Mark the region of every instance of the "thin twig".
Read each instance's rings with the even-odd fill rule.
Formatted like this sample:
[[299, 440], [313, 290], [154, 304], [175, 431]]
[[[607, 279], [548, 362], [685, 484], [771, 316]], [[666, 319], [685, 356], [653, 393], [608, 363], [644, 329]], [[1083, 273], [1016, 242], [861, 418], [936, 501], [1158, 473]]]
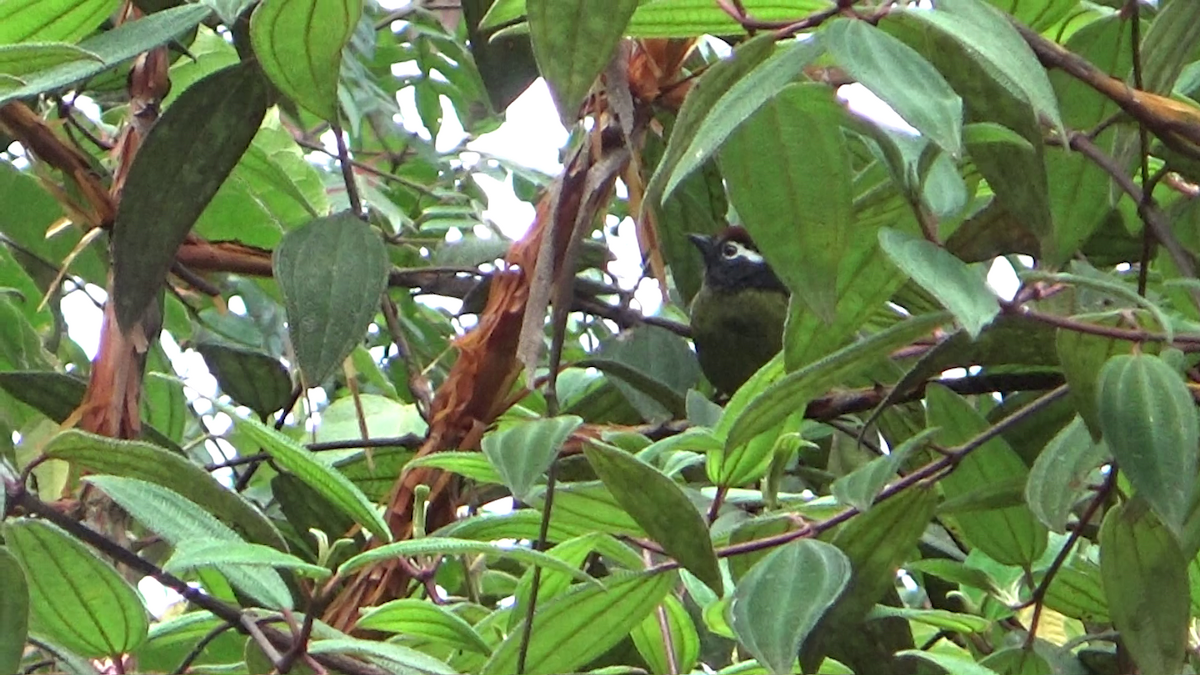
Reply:
[[183, 675], [195, 660], [200, 656], [210, 643], [230, 629], [234, 627], [233, 623], [227, 621], [223, 621], [202, 637], [193, 647], [180, 663], [178, 667], [173, 671], [172, 675]]
[[399, 319], [397, 306], [390, 296], [385, 293], [381, 306], [387, 329], [398, 351], [407, 371], [406, 383], [421, 415], [428, 422], [432, 408], [433, 391], [430, 383], [411, 348]]
[[364, 211], [352, 165], [348, 147], [342, 128], [336, 123], [331, 125], [331, 130], [334, 134], [338, 153], [337, 155], [351, 210], [357, 217], [364, 219], [366, 215]]
[[[532, 635], [532, 630], [541, 578], [541, 566], [534, 566], [522, 635], [519, 647], [516, 671], [517, 675], [524, 675], [528, 651]], [[546, 547], [556, 482], [555, 464], [552, 463], [547, 472], [547, 483], [542, 516], [539, 528], [538, 538], [534, 546], [535, 550], [543, 551]]]
[[[435, 196], [434, 190], [420, 183], [404, 177], [378, 169], [367, 163], [349, 159], [349, 165], [372, 174], [378, 177], [404, 186], [427, 196]], [[341, 159], [337, 153], [332, 152], [319, 143], [314, 143], [303, 138], [296, 138], [296, 143], [300, 146], [310, 150], [324, 153], [334, 158]]]
[[1083, 532], [1083, 526], [1090, 522], [1109, 495], [1114, 484], [1117, 469], [1112, 467], [1101, 486], [1080, 518], [1078, 526], [1072, 529], [1066, 541], [1052, 562], [1043, 578], [1034, 591], [1029, 602], [1034, 608], [1024, 646], [1025, 649], [1030, 649], [1033, 645], [1037, 632], [1045, 597], [1050, 585]]
[[[397, 437], [382, 437], [367, 439], [353, 439], [310, 443], [304, 447], [313, 452], [319, 452], [335, 450], [392, 447], [402, 447], [408, 449], [417, 449], [424, 442], [423, 438], [414, 434], [407, 434]], [[270, 458], [269, 453], [263, 452], [230, 459], [223, 462], [205, 464], [205, 470], [210, 471], [262, 461]]]
[[[940, 479], [949, 473], [969, 454], [1009, 429], [1025, 421], [1031, 416], [1041, 411], [1067, 393], [1067, 385], [1062, 385], [1002, 420], [963, 444], [948, 450], [945, 455], [905, 476], [883, 489], [872, 503], [878, 504], [923, 481]], [[814, 537], [846, 521], [860, 513], [859, 509], [851, 507], [827, 519], [798, 530], [718, 548], [715, 552], [719, 558], [737, 556], [769, 549], [803, 538]], [[660, 571], [679, 568], [678, 562], [671, 561], [656, 566], [652, 571]]]

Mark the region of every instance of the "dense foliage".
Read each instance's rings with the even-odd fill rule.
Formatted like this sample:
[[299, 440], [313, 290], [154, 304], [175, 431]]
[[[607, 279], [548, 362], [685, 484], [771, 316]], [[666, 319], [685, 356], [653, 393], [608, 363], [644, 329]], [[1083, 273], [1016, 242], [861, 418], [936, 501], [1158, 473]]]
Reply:
[[[1200, 59], [1200, 2], [938, 0], [928, 3], [808, 0], [479, 0], [384, 7], [371, 0], [0, 0], [0, 280], [0, 673], [729, 673], [1166, 674], [1195, 671], [1200, 594], [1197, 385], [1200, 341]], [[701, 261], [685, 235], [715, 231], [740, 222], [792, 293], [782, 352], [729, 398], [713, 396], [687, 340], [686, 306], [701, 285]], [[500, 127], [507, 107], [541, 75], [570, 134], [558, 176], [433, 141], [451, 113], [472, 140]], [[630, 219], [650, 289], [660, 289], [663, 307], [647, 317], [627, 282], [610, 274], [613, 223]], [[503, 180], [537, 211], [526, 235], [511, 242], [485, 216], [481, 174]], [[68, 336], [64, 299], [86, 293], [104, 310], [94, 359]], [[912, 128], [903, 131], [849, 111], [837, 89], [854, 82], [880, 97]], [[218, 385], [215, 397], [179, 378], [177, 348], [202, 358]], [[1019, 271], [1016, 293], [999, 295], [985, 277], [996, 261]], [[184, 597], [152, 617], [143, 592], [158, 585]]]

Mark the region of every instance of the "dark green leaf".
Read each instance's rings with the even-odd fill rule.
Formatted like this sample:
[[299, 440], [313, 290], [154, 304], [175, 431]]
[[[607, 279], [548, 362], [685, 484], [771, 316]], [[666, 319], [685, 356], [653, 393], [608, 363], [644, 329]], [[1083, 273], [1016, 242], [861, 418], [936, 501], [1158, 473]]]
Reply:
[[267, 87], [253, 61], [216, 71], [188, 88], [155, 124], [136, 156], [124, 186], [113, 230], [113, 297], [118, 321], [125, 332], [133, 329], [158, 295], [177, 251], [197, 219], [251, 143], [267, 109]]
[[[1029, 566], [1040, 557], [1047, 544], [1047, 531], [1024, 503], [1004, 508], [960, 513], [951, 518], [955, 529], [968, 544], [979, 549], [1002, 564]], [[1001, 437], [994, 437], [973, 451], [960, 461], [954, 471], [938, 482], [947, 499], [955, 499], [983, 491], [1016, 478], [1024, 480], [1029, 470], [1008, 444]], [[942, 385], [931, 385], [926, 391], [929, 424], [942, 428], [937, 440], [944, 446], [953, 447], [967, 442], [988, 429], [988, 423], [965, 399]]]
[[1099, 536], [1101, 576], [1113, 624], [1140, 671], [1146, 673], [1178, 673], [1184, 662], [1189, 622], [1189, 590], [1187, 576], [1187, 562], [1168, 528], [1140, 501], [1118, 505], [1106, 514]]
[[865, 465], [838, 479], [831, 486], [831, 492], [840, 502], [854, 507], [863, 512], [869, 510], [880, 491], [896, 474], [912, 451], [926, 442], [939, 430], [935, 427], [926, 429], [906, 440], [884, 457], [875, 458]]
[[317, 386], [338, 368], [360, 340], [378, 308], [381, 296], [386, 287], [389, 264], [384, 244], [376, 232], [348, 211], [328, 217], [316, 219], [287, 234], [274, 253], [273, 268], [285, 300], [289, 322], [289, 333], [300, 365], [309, 386]]
[[1173, 532], [1179, 533], [1190, 510], [1197, 469], [1197, 454], [1200, 441], [1200, 423], [1191, 393], [1178, 373], [1157, 356], [1139, 353], [1113, 356], [1104, 366], [1099, 378], [1098, 409], [1103, 436], [1121, 470], [1138, 493]]
[[617, 448], [596, 442], [585, 445], [585, 454], [601, 479], [628, 514], [670, 555], [718, 594], [722, 592], [723, 584], [714, 549], [703, 518], [679, 486], [652, 466]]
[[202, 356], [206, 365], [217, 380], [221, 388], [235, 403], [248, 407], [261, 417], [267, 416], [283, 408], [290, 401], [292, 386], [291, 379], [286, 369], [279, 360], [265, 353], [241, 349], [214, 342], [197, 341], [193, 346]]

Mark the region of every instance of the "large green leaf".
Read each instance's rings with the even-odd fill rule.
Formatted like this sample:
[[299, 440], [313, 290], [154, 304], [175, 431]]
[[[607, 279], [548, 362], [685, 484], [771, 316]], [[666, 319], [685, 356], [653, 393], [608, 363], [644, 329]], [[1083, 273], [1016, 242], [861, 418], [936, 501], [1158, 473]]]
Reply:
[[552, 464], [562, 444], [584, 420], [575, 416], [563, 416], [555, 418], [529, 421], [488, 434], [482, 441], [482, 451], [516, 498], [522, 501], [528, 501], [530, 490]]
[[101, 25], [120, 4], [118, 0], [7, 0], [0, 4], [0, 45], [23, 43], [59, 41], [74, 41], [86, 36]]
[[851, 562], [837, 547], [814, 540], [802, 539], [783, 546], [762, 559], [739, 581], [730, 606], [731, 625], [740, 642], [765, 666], [773, 673], [790, 673], [801, 645], [823, 615], [837, 599], [851, 580]]
[[177, 454], [147, 443], [114, 439], [68, 429], [52, 438], [43, 449], [45, 456], [74, 463], [91, 471], [144, 480], [172, 490], [203, 507], [210, 513], [243, 532], [250, 541], [286, 550], [283, 538], [267, 518], [244, 498], [220, 483], [208, 472]]
[[202, 212], [250, 144], [267, 110], [268, 89], [255, 63], [248, 62], [217, 71], [189, 87], [155, 124], [136, 156], [124, 186], [113, 229], [113, 296], [118, 322], [125, 331], [131, 329], [158, 295], [177, 251]]
[[[155, 484], [132, 478], [113, 476], [89, 476], [86, 480], [101, 489], [136, 520], [174, 546], [181, 547], [195, 540], [219, 540], [233, 544], [242, 543], [241, 538], [202, 508], [173, 491]], [[274, 609], [290, 609], [293, 605], [291, 595], [281, 577], [271, 569], [219, 564], [217, 568], [233, 585]]]
[[854, 239], [862, 234], [862, 225], [853, 216], [852, 175], [846, 141], [840, 129], [846, 113], [831, 89], [823, 85], [798, 84], [785, 87], [776, 97], [761, 107], [730, 135], [719, 153], [721, 169], [729, 188], [730, 199], [764, 257], [787, 287], [812, 311], [829, 323], [836, 316], [838, 265]]
[[[632, 37], [651, 38], [673, 37], [688, 38], [700, 35], [740, 35], [746, 31], [722, 7], [707, 0], [658, 0], [654, 2], [641, 2], [629, 23], [628, 32]], [[767, 21], [788, 22], [807, 14], [829, 8], [831, 4], [823, 0], [743, 0], [739, 6], [744, 8], [748, 14], [758, 20]]]
[[[168, 42], [194, 27], [210, 15], [211, 11], [208, 7], [197, 4], [183, 4], [119, 26], [78, 43], [80, 49], [100, 57], [101, 62], [90, 59], [69, 62], [40, 72], [24, 79], [23, 85], [11, 90], [0, 91], [0, 105], [62, 87], [89, 78], [153, 48]], [[22, 2], [4, 3], [3, 7], [37, 4], [43, 4], [41, 0], [26, 0]], [[68, 3], [64, 2], [47, 3], [61, 6]]]
[[952, 312], [973, 339], [1000, 311], [999, 302], [980, 272], [971, 270], [968, 266], [943, 248], [927, 240], [884, 227], [879, 232], [880, 245], [896, 265]]
[[569, 126], [577, 119], [580, 107], [596, 79], [610, 61], [629, 20], [638, 4], [637, 0], [526, 0], [530, 35], [534, 54], [541, 72], [549, 85], [561, 119]]
[[[109, 565], [75, 539], [57, 527], [39, 520], [17, 519], [7, 523], [3, 530], [6, 546], [24, 568], [29, 591], [31, 629], [46, 635], [66, 648], [86, 658], [117, 657], [134, 649], [147, 638], [148, 615], [136, 590]], [[16, 589], [6, 585], [5, 595]]]
[[[586, 586], [561, 595], [537, 610], [534, 617], [524, 671], [528, 675], [543, 675], [576, 671], [612, 647], [645, 619], [677, 583], [677, 575], [672, 573], [615, 574], [607, 579], [605, 589]], [[496, 650], [482, 670], [482, 675], [508, 675], [515, 672], [523, 632], [523, 624], [514, 630]]]
[[945, 151], [956, 157], [961, 154], [963, 102], [937, 70], [915, 50], [867, 22], [857, 20], [839, 19], [824, 26], [821, 35], [824, 43], [834, 60], [856, 80], [882, 99], [907, 122]]
[[382, 631], [422, 638], [459, 648], [490, 655], [491, 648], [466, 620], [448, 610], [425, 600], [409, 599], [399, 599], [365, 610], [355, 625], [357, 629]]
[[1157, 356], [1139, 353], [1111, 357], [1101, 370], [1097, 400], [1103, 437], [1122, 471], [1139, 495], [1146, 500], [1165, 525], [1179, 534], [1191, 507], [1197, 470], [1200, 439], [1200, 421], [1192, 395], [1181, 376]]
[[17, 559], [5, 548], [0, 548], [0, 588], [4, 588], [4, 593], [0, 595], [0, 672], [19, 672], [27, 635], [30, 606], [30, 593], [26, 576]]
[[624, 451], [606, 444], [591, 442], [585, 448], [585, 454], [598, 475], [624, 509], [670, 555], [718, 594], [722, 592], [723, 584], [714, 549], [706, 526], [702, 517], [678, 485], [655, 468]]
[[333, 574], [329, 569], [303, 561], [295, 556], [262, 545], [218, 539], [189, 539], [181, 544], [164, 566], [164, 570], [176, 574], [186, 571], [212, 566], [225, 568], [240, 566], [254, 568], [274, 568], [291, 570], [302, 576], [322, 581]]
[[[695, 95], [697, 99], [704, 98], [710, 106], [705, 109], [687, 99], [669, 143], [667, 154], [652, 180], [652, 185], [664, 180], [663, 197], [669, 197], [685, 178], [705, 163], [738, 127], [785, 87], [793, 82], [807, 64], [821, 54], [822, 40], [814, 39], [786, 45], [758, 64], [762, 47], [748, 43], [722, 73], [712, 76], [712, 81], [697, 85], [702, 88], [708, 84], [723, 85], [727, 75], [741, 69], [736, 66], [755, 64], [753, 68], [722, 91], [703, 89]], [[720, 96], [711, 102], [706, 100], [715, 94]], [[698, 126], [694, 118], [701, 115]]]
[[[1003, 564], [1030, 566], [1041, 556], [1047, 545], [1047, 529], [1035, 517], [1025, 504], [961, 512], [949, 519], [965, 541]], [[960, 460], [953, 472], [938, 482], [947, 499], [966, 499], [1017, 479], [1023, 482], [1029, 470], [1020, 458], [1001, 437], [994, 437]], [[926, 390], [929, 425], [942, 428], [937, 438], [943, 446], [952, 447], [968, 442], [988, 428], [988, 422], [966, 400], [942, 385], [932, 385]]]
[[726, 448], [735, 448], [760, 433], [780, 423], [795, 411], [802, 409], [814, 397], [886, 357], [893, 351], [928, 333], [948, 319], [948, 313], [934, 313], [907, 319], [790, 374], [767, 388], [734, 416], [728, 408], [717, 428], [717, 433], [726, 432]]
[[391, 540], [391, 534], [385, 522], [365, 495], [344, 475], [322, 462], [311, 452], [286, 435], [257, 421], [239, 416], [231, 409], [226, 409], [238, 431], [271, 456], [278, 465], [319, 493], [343, 513], [385, 542]]
[[701, 644], [694, 622], [681, 601], [673, 595], [667, 594], [658, 608], [644, 619], [632, 632], [631, 636], [638, 651], [651, 667], [651, 671], [657, 675], [665, 675], [672, 672], [694, 672], [699, 660]]
[[1189, 621], [1189, 589], [1187, 575], [1187, 562], [1169, 529], [1140, 501], [1118, 505], [1106, 515], [1100, 531], [1100, 569], [1112, 622], [1142, 673], [1178, 673], [1184, 662]]
[[566, 573], [578, 580], [589, 581], [597, 587], [604, 587], [589, 575], [545, 553], [518, 546], [504, 546], [488, 543], [443, 537], [425, 537], [418, 539], [394, 542], [356, 555], [343, 563], [337, 570], [338, 575], [344, 577], [367, 566], [399, 556], [430, 555], [442, 554], [446, 555], [483, 554], [507, 557], [522, 563], [541, 566]]
[[362, 12], [362, 0], [274, 0], [259, 4], [251, 18], [250, 35], [255, 54], [265, 73], [278, 88], [298, 104], [327, 121], [336, 122], [338, 109], [338, 82], [343, 50], [351, 36]]
[[384, 244], [375, 231], [348, 211], [315, 220], [287, 234], [274, 253], [273, 269], [286, 303], [292, 344], [309, 386], [317, 386], [338, 368], [360, 340], [376, 311], [387, 284], [389, 265]]

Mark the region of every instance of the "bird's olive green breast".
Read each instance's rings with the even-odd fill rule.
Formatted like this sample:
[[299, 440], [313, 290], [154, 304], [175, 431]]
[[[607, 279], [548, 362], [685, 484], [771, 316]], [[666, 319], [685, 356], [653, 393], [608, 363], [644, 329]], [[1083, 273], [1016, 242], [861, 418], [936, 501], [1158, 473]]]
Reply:
[[691, 325], [693, 338], [701, 368], [711, 383], [721, 392], [732, 393], [781, 349], [783, 329], [787, 313], [787, 296], [775, 290], [749, 289], [727, 292], [715, 291], [706, 286], [695, 297], [691, 306]]

